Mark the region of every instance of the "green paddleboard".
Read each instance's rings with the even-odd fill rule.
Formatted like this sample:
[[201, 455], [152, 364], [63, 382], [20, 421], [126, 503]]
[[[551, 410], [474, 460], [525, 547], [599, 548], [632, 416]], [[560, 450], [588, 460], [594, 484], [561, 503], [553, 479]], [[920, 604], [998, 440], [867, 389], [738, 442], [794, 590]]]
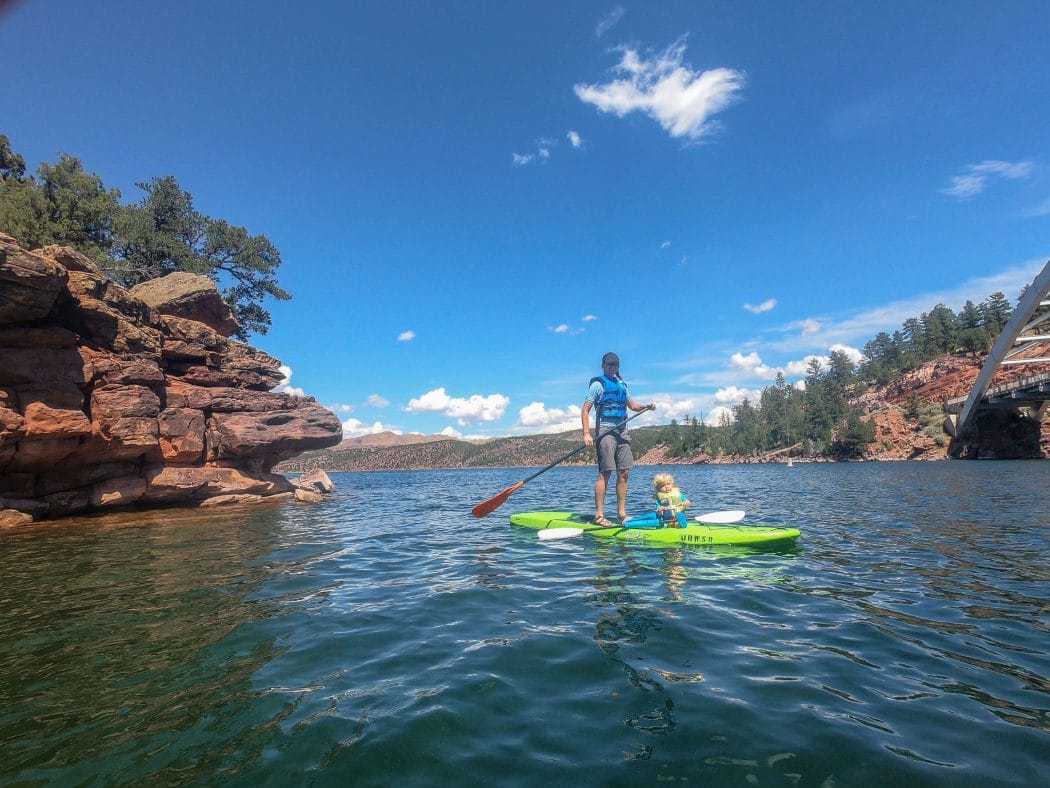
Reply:
[[580, 529], [588, 535], [656, 545], [664, 544], [687, 545], [788, 545], [800, 536], [799, 529], [757, 525], [712, 525], [693, 522], [683, 528], [630, 528], [630, 518], [626, 527], [619, 524], [604, 527], [595, 525], [589, 516], [565, 511], [542, 511], [514, 514], [510, 515], [510, 522], [515, 525], [539, 530], [573, 528]]

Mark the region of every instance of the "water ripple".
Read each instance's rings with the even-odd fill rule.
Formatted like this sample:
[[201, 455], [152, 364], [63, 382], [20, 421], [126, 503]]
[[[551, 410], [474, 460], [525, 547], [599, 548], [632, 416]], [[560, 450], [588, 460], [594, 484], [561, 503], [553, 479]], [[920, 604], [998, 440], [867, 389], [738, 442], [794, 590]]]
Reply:
[[[170, 511], [74, 520], [5, 533], [0, 541], [0, 781], [13, 783], [448, 784], [646, 784], [666, 781], [840, 784], [1038, 783], [1050, 733], [1050, 663], [1046, 657], [1049, 470], [1046, 463], [679, 468], [678, 481], [709, 509], [747, 508], [751, 520], [802, 527], [800, 545], [786, 550], [647, 548], [584, 538], [546, 543], [507, 524], [503, 511], [479, 521], [469, 516], [470, 506], [521, 477], [518, 470], [339, 474], [334, 497], [322, 506], [199, 512]], [[517, 492], [504, 509], [589, 508], [591, 469], [554, 469]], [[648, 505], [640, 488], [632, 492], [632, 511]]]

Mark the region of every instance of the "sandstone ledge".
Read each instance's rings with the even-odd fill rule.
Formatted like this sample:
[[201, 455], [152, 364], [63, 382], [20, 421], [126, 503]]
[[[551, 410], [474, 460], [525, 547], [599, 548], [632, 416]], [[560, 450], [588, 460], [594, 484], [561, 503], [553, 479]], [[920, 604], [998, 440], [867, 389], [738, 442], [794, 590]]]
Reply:
[[342, 429], [336, 416], [313, 400], [270, 391], [282, 380], [278, 359], [228, 337], [237, 327], [207, 278], [176, 274], [140, 288], [145, 299], [107, 280], [89, 259], [68, 248], [52, 246], [33, 251], [21, 248], [11, 237], [0, 233], [0, 528], [79, 513], [133, 506], [208, 505], [292, 499], [296, 488], [284, 477], [270, 472], [275, 464], [304, 452], [339, 444]]

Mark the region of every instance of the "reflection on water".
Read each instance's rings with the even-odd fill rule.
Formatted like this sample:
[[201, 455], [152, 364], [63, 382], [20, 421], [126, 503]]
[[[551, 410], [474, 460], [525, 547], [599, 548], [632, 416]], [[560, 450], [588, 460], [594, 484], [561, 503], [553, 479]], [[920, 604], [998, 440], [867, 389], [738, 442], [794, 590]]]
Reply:
[[[290, 784], [648, 784], [671, 781], [818, 784], [1039, 783], [1050, 732], [1050, 665], [1046, 656], [1049, 471], [1045, 463], [678, 468], [679, 481], [707, 509], [746, 508], [751, 521], [800, 526], [804, 537], [790, 549], [644, 547], [585, 538], [546, 543], [505, 523], [508, 512], [556, 506], [588, 510], [593, 471], [581, 468], [556, 469], [522, 488], [500, 512], [478, 522], [469, 507], [520, 478], [519, 470], [338, 474], [336, 495], [324, 505], [223, 511], [168, 511], [85, 518], [3, 533], [0, 544], [0, 780], [6, 783], [204, 782]], [[632, 511], [646, 508], [645, 489], [632, 492]]]
[[[4, 638], [0, 647], [0, 696], [5, 700], [0, 735], [8, 767], [39, 767], [42, 744], [52, 768], [32, 772], [39, 778], [55, 778], [64, 767], [88, 776], [99, 756], [121, 762], [148, 742], [151, 749], [169, 747], [177, 732], [207, 736], [229, 724], [221, 710], [245, 704], [252, 675], [275, 657], [273, 639], [240, 641], [235, 634], [245, 623], [274, 615], [278, 606], [249, 599], [273, 572], [283, 569], [264, 561], [273, 544], [265, 532], [279, 520], [275, 513], [231, 513], [220, 531], [213, 516], [173, 511], [88, 519], [36, 527], [24, 533], [6, 534], [0, 545], [4, 580], [0, 593]], [[218, 768], [224, 757], [220, 746], [204, 755], [203, 770]]]

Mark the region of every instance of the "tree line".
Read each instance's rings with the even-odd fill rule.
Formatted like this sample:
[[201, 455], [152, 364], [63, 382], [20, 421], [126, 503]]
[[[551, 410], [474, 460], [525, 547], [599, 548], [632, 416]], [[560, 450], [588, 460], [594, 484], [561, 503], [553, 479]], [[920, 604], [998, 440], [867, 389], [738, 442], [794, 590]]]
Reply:
[[120, 190], [107, 188], [100, 176], [87, 171], [79, 158], [63, 153], [55, 163], [41, 163], [34, 175], [27, 174], [24, 158], [13, 150], [7, 136], [0, 134], [0, 228], [29, 249], [51, 244], [68, 245], [92, 258], [109, 279], [127, 287], [180, 270], [207, 276], [215, 282], [241, 327], [237, 337], [246, 340], [250, 332], [266, 334], [272, 318], [263, 305], [266, 295], [284, 301], [292, 296], [278, 285], [276, 272], [282, 261], [278, 250], [264, 235], [252, 235], [244, 228], [196, 211], [192, 196], [170, 175], [135, 184], [143, 193], [138, 202], [122, 205]]
[[811, 360], [802, 386], [789, 384], [782, 373], [778, 373], [773, 384], [763, 389], [757, 401], [746, 398], [732, 409], [733, 419], [724, 413], [717, 424], [707, 424], [702, 416], [688, 416], [680, 423], [675, 420], [665, 427], [647, 430], [640, 443], [635, 439], [636, 451], [641, 453], [658, 444], [667, 445], [671, 457], [692, 456], [702, 452], [715, 457], [722, 454], [757, 455], [781, 450], [798, 455], [824, 455], [844, 459], [859, 457], [874, 438], [874, 426], [850, 401], [863, 386], [858, 367], [844, 351], [832, 351], [827, 363], [815, 358]]
[[865, 361], [863, 375], [874, 382], [883, 383], [940, 355], [958, 353], [980, 354], [989, 350], [1012, 315], [1012, 306], [1001, 292], [995, 292], [976, 305], [969, 299], [958, 314], [943, 304], [938, 304], [929, 312], [905, 320], [901, 328], [890, 334], [882, 332], [864, 346]]
[[[937, 356], [955, 353], [982, 353], [989, 349], [1013, 314], [1011, 304], [999, 291], [977, 305], [968, 300], [959, 313], [940, 303], [927, 313], [905, 320], [901, 329], [890, 334], [881, 332], [864, 346], [864, 360], [856, 365], [844, 351], [833, 351], [826, 363], [813, 358], [801, 385], [790, 385], [779, 372], [773, 384], [763, 389], [756, 403], [747, 398], [732, 409], [733, 419], [724, 414], [717, 424], [707, 424], [702, 415], [661, 427], [638, 430], [633, 440], [638, 455], [659, 444], [667, 445], [671, 457], [731, 454], [758, 456], [774, 452], [845, 459], [860, 457], [874, 439], [874, 425], [852, 401], [872, 384], [882, 384]], [[924, 409], [914, 396], [906, 412], [912, 420], [919, 419]]]

